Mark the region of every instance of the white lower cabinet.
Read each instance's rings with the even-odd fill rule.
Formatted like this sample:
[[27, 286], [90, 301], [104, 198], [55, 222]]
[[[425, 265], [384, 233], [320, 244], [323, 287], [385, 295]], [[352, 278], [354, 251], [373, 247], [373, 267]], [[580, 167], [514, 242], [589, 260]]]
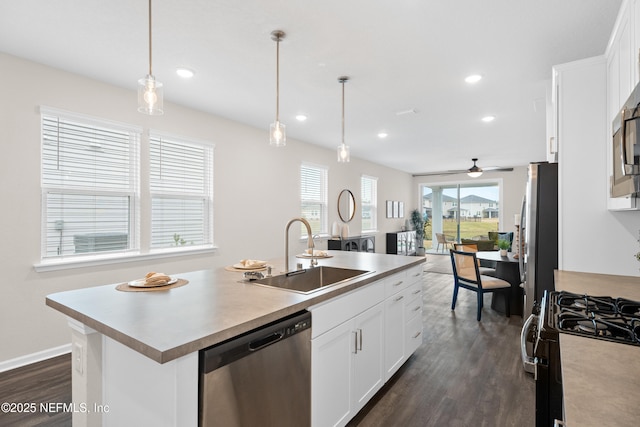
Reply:
[[383, 333], [383, 305], [379, 303], [352, 319], [343, 323], [312, 340], [312, 426], [344, 426], [384, 384], [382, 357]]
[[385, 361], [384, 365], [385, 371], [385, 380], [388, 380], [399, 368], [405, 360], [404, 345], [404, 334], [402, 333], [404, 322], [404, 302], [405, 296], [403, 292], [398, 292], [385, 300]]
[[312, 427], [345, 426], [422, 343], [422, 265], [403, 271], [344, 295], [309, 308], [312, 313], [312, 368]]

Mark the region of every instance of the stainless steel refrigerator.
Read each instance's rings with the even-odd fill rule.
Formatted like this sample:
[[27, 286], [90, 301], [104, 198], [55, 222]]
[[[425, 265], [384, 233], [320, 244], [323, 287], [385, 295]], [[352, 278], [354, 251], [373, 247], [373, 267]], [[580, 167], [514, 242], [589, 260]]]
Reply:
[[525, 196], [523, 200], [520, 222], [520, 240], [524, 257], [520, 255], [520, 265], [521, 279], [524, 285], [525, 301], [523, 316], [525, 319], [532, 313], [534, 302], [540, 303], [545, 290], [554, 290], [554, 271], [558, 266], [558, 163], [530, 163], [528, 171], [528, 179]]

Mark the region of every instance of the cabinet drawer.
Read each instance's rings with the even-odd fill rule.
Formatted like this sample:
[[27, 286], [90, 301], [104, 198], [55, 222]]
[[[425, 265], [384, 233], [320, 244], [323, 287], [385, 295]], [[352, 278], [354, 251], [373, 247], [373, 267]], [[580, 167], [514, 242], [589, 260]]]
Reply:
[[409, 285], [410, 285], [422, 280], [423, 274], [423, 264], [411, 268], [406, 271], [406, 280]]
[[408, 321], [406, 326], [405, 333], [405, 357], [409, 357], [417, 348], [421, 346], [423, 339], [422, 316], [415, 316]]
[[402, 271], [384, 279], [385, 287], [385, 296], [388, 297], [406, 288], [409, 284], [406, 275], [406, 271]]
[[348, 293], [309, 308], [312, 314], [312, 339], [327, 331], [350, 319], [384, 300], [384, 291], [385, 281], [381, 280]]
[[422, 283], [418, 282], [408, 288], [405, 292], [406, 297], [405, 300], [405, 319], [409, 320], [410, 319], [418, 314], [421, 314], [423, 305], [422, 296]]

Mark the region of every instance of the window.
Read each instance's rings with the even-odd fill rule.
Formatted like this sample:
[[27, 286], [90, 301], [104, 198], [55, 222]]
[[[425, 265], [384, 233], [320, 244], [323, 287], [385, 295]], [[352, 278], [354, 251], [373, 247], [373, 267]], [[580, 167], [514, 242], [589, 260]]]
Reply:
[[151, 256], [151, 252], [185, 250], [207, 250], [213, 247], [213, 144], [150, 133], [148, 144], [141, 143], [142, 128], [120, 124], [42, 108], [42, 165], [41, 174], [42, 196], [42, 266], [35, 267], [46, 269], [48, 265], [67, 264], [112, 258]]
[[[304, 164], [301, 167], [300, 183], [301, 181], [301, 216], [306, 219], [310, 223], [313, 234], [328, 234], [328, 212], [327, 208], [328, 200], [327, 189], [328, 175], [326, 167]], [[301, 224], [301, 236], [306, 236], [307, 232], [305, 227]]]
[[361, 180], [361, 205], [362, 227], [362, 232], [369, 232], [377, 230], [377, 178], [362, 175]]
[[66, 116], [43, 110], [42, 119], [42, 174], [43, 236], [42, 259], [60, 259], [79, 254], [83, 255], [102, 252], [123, 252], [137, 248], [138, 242], [135, 224], [138, 195], [138, 175], [139, 129], [72, 116]]
[[162, 248], [212, 244], [212, 218], [213, 180], [212, 174], [213, 156], [213, 149], [212, 145], [184, 141], [152, 135], [150, 139], [150, 183], [152, 214], [151, 223], [151, 248], [155, 249]]

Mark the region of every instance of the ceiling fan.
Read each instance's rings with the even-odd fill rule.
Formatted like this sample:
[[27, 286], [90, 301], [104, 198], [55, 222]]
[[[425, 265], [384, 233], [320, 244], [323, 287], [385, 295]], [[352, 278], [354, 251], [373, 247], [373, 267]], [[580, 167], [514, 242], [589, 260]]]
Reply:
[[483, 172], [488, 171], [499, 171], [508, 172], [513, 171], [513, 167], [486, 167], [482, 168], [478, 167], [476, 163], [479, 160], [476, 158], [472, 158], [473, 163], [472, 167], [468, 169], [454, 170], [443, 171], [437, 172], [430, 172], [413, 174], [412, 177], [433, 176], [445, 175], [460, 174], [465, 173], [474, 178], [481, 176]]

